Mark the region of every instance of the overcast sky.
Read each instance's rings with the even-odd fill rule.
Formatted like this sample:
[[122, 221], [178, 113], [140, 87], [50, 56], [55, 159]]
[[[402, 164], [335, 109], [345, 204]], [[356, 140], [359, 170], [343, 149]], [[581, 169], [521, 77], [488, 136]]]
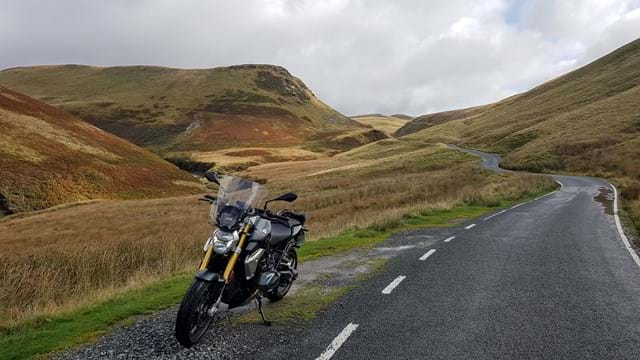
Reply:
[[54, 1], [0, 0], [0, 68], [28, 65], [73, 63], [99, 65], [151, 64], [175, 67], [202, 68], [245, 63], [267, 63], [281, 65], [300, 78], [325, 102], [347, 115], [377, 112], [419, 114], [486, 103], [520, 92], [558, 75], [587, 63], [640, 36], [640, 0], [515, 0], [378, 1], [352, 0], [298, 0], [208, 1], [58, 0]]

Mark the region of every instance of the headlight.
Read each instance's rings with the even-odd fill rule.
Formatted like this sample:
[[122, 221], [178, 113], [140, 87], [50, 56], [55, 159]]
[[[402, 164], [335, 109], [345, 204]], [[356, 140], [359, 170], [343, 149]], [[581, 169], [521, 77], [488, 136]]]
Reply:
[[235, 245], [239, 241], [239, 236], [238, 231], [230, 232], [226, 232], [219, 229], [215, 233], [213, 237], [213, 243], [214, 251], [219, 254], [224, 254], [230, 251]]
[[217, 218], [217, 225], [222, 228], [227, 229], [231, 229], [236, 228], [243, 212], [239, 208], [232, 206], [225, 206], [220, 212]]

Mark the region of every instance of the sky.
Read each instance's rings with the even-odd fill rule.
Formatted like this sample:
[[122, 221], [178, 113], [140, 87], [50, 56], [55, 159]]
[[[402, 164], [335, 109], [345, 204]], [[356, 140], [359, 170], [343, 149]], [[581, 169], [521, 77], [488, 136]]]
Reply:
[[488, 103], [528, 89], [561, 74], [586, 64], [640, 36], [640, 0], [491, 0], [401, 1], [375, 0], [108, 0], [0, 0], [0, 69], [17, 66], [72, 63], [104, 66], [146, 64], [185, 68], [204, 68], [251, 63], [278, 64], [302, 80], [326, 103], [347, 115], [374, 113], [415, 115]]

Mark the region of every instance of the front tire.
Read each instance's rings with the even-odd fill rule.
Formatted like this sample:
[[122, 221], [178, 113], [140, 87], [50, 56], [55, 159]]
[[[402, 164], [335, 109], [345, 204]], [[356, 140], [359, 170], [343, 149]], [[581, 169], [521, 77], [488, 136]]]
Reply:
[[201, 341], [201, 340], [208, 330], [214, 318], [209, 314], [209, 310], [215, 303], [219, 297], [219, 292], [223, 289], [217, 284], [213, 283], [209, 283], [196, 279], [194, 281], [182, 300], [177, 316], [175, 330], [176, 338], [181, 345], [188, 348]]

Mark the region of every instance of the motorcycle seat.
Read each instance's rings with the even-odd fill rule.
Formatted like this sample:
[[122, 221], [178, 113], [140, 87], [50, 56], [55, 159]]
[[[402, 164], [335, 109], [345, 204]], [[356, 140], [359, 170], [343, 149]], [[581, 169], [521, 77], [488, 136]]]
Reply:
[[306, 214], [302, 213], [296, 213], [290, 210], [284, 210], [279, 213], [279, 215], [289, 217], [289, 218], [297, 220], [300, 224], [304, 224], [306, 220]]

